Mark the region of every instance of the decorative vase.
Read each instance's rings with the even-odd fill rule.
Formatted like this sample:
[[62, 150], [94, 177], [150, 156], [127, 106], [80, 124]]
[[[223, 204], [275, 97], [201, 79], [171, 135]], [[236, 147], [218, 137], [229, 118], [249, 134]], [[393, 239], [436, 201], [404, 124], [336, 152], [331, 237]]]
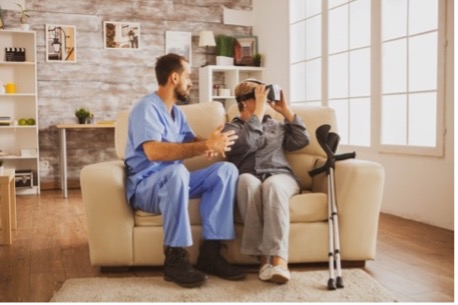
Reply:
[[1, 165], [0, 168], [0, 175], [1, 177], [4, 173], [4, 165]]
[[29, 31], [30, 27], [30, 25], [28, 24], [21, 24], [21, 30], [24, 31]]
[[216, 56], [216, 64], [219, 66], [234, 66], [234, 59], [233, 57], [221, 56]]
[[87, 118], [85, 117], [77, 117], [79, 125], [80, 124], [86, 124], [86, 122]]

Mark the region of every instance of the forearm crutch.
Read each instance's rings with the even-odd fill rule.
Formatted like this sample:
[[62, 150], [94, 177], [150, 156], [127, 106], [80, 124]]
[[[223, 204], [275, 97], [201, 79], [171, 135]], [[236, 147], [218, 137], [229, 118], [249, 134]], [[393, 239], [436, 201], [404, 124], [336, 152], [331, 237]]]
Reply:
[[[329, 279], [327, 285], [329, 290], [334, 290], [338, 288], [343, 288], [344, 286], [341, 270], [340, 245], [339, 232], [338, 217], [335, 190], [335, 179], [334, 174], [335, 166], [335, 162], [338, 161], [356, 157], [356, 152], [335, 155], [340, 139], [339, 135], [333, 132], [330, 132], [330, 125], [324, 124], [317, 128], [316, 133], [317, 140], [327, 155], [327, 159], [324, 165], [309, 172], [312, 177], [323, 172], [326, 172], [327, 178], [328, 202], [328, 222], [329, 228], [328, 232], [329, 240]], [[337, 277], [334, 273], [334, 264], [335, 265]]]

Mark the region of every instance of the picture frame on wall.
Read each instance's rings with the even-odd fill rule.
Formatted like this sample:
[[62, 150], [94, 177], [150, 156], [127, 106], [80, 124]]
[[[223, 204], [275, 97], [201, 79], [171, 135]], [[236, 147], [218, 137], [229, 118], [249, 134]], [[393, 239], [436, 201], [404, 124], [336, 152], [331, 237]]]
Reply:
[[127, 49], [140, 50], [140, 24], [138, 23], [120, 22], [108, 21], [103, 22], [103, 27], [104, 49]]
[[257, 36], [248, 36], [246, 37], [235, 37], [234, 50], [234, 61], [235, 65], [240, 66], [254, 66], [253, 60], [253, 56], [258, 52]]
[[189, 62], [189, 66], [192, 66], [192, 32], [166, 31], [165, 36], [165, 54], [172, 53], [184, 56], [187, 60]]
[[77, 58], [76, 55], [76, 27], [71, 25], [47, 24], [45, 25], [46, 45], [46, 61], [49, 62], [75, 63]]

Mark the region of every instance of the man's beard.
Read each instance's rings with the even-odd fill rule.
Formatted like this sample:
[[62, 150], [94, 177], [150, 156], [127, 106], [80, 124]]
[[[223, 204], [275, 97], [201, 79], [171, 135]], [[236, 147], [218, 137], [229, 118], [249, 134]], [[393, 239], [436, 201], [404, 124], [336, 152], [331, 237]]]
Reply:
[[175, 88], [175, 93], [176, 97], [180, 104], [186, 104], [190, 103], [190, 96], [185, 90], [181, 91], [177, 88]]

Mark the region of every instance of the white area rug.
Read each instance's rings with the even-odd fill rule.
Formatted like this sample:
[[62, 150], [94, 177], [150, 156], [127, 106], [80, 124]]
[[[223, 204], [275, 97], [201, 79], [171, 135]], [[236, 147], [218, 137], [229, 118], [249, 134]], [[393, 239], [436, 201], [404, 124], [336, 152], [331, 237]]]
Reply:
[[203, 287], [189, 289], [180, 287], [173, 283], [165, 281], [160, 277], [89, 278], [73, 279], [67, 280], [59, 291], [52, 297], [51, 302], [270, 302], [394, 302], [395, 300], [386, 290], [366, 273], [359, 269], [343, 269], [343, 276], [345, 288], [332, 291], [327, 290], [328, 271], [314, 271], [292, 272], [292, 280], [284, 285], [261, 282], [254, 273], [249, 274], [246, 279], [239, 281], [227, 281], [211, 276]]

